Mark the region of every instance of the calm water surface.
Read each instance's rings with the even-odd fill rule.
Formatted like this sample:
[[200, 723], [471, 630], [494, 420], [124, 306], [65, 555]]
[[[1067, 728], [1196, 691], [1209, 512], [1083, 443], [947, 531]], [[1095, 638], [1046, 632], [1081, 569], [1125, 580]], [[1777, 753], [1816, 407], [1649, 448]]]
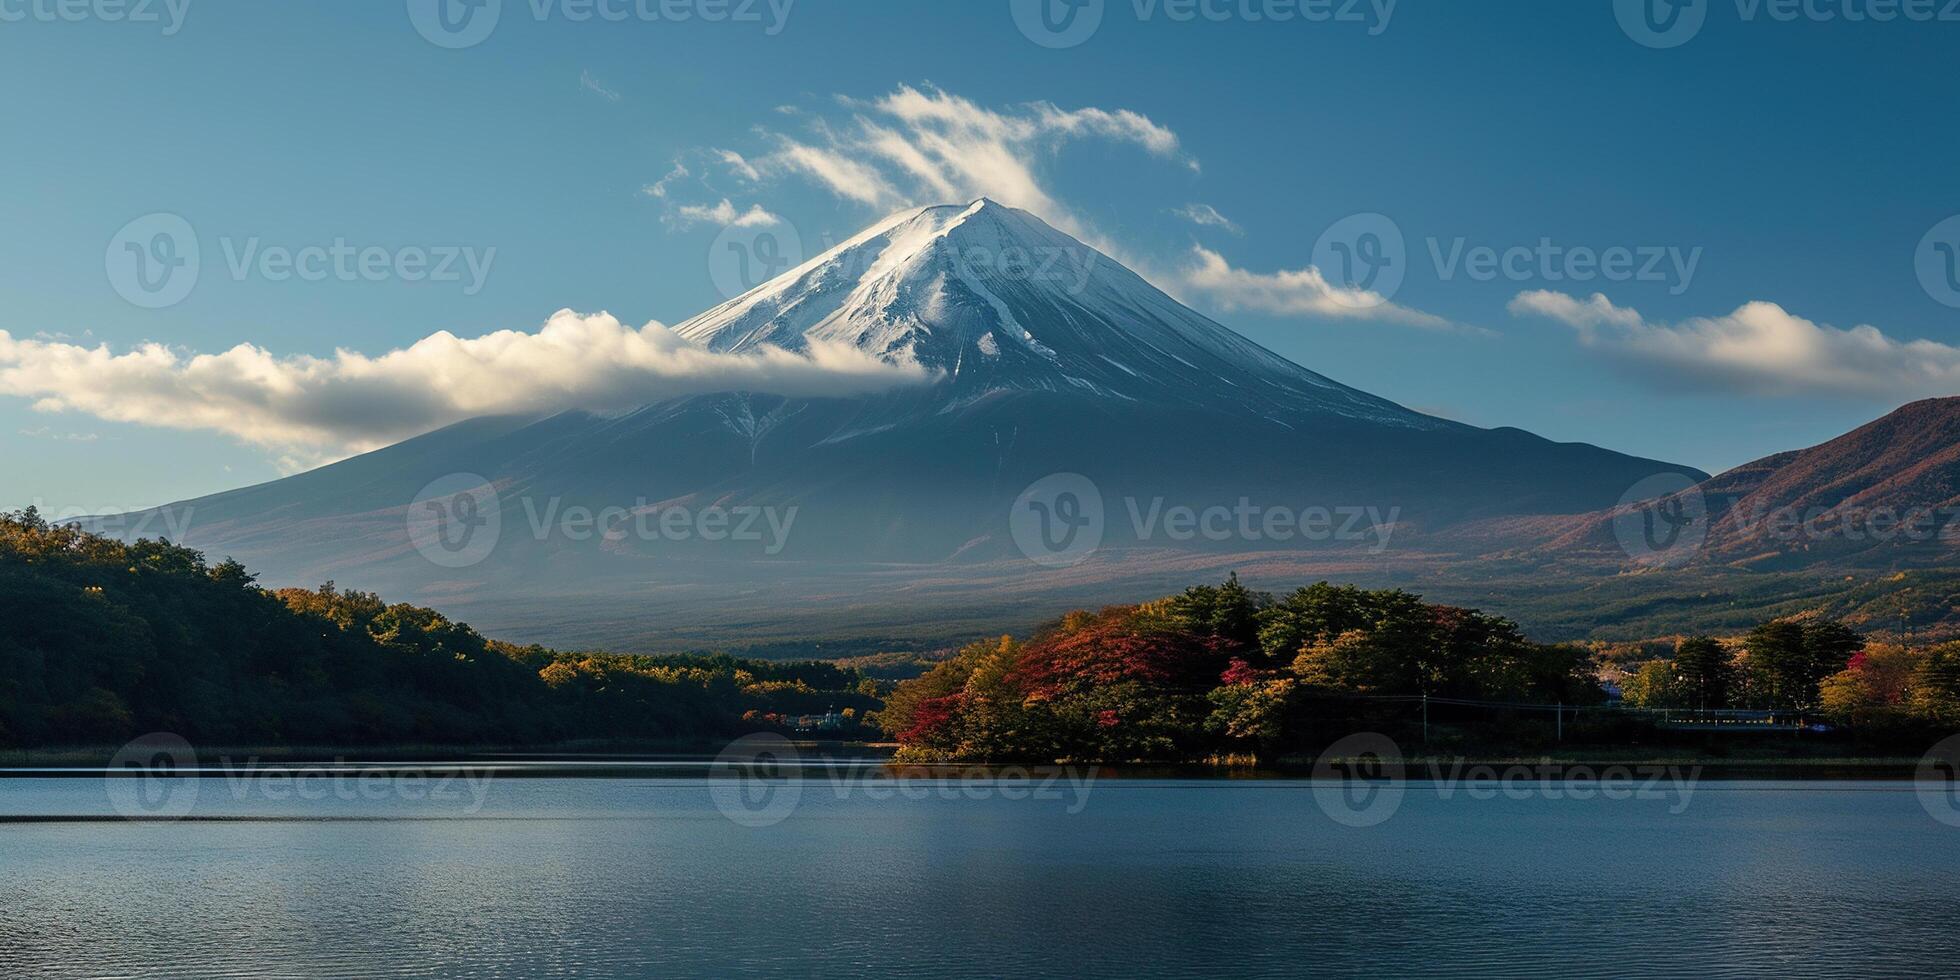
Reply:
[[1361, 828], [1333, 820], [1306, 781], [1098, 780], [1086, 795], [1059, 786], [1052, 799], [1004, 799], [987, 788], [873, 795], [813, 773], [779, 823], [767, 795], [739, 797], [737, 823], [701, 778], [492, 779], [478, 798], [301, 800], [222, 780], [200, 779], [192, 816], [254, 819], [141, 822], [20, 819], [114, 816], [116, 804], [102, 778], [0, 778], [0, 977], [606, 977], [891, 975], [1248, 976], [1952, 976], [1960, 967], [1960, 830], [1932, 820], [1908, 783], [1700, 783], [1689, 800], [1476, 799], [1414, 783], [1386, 821]]

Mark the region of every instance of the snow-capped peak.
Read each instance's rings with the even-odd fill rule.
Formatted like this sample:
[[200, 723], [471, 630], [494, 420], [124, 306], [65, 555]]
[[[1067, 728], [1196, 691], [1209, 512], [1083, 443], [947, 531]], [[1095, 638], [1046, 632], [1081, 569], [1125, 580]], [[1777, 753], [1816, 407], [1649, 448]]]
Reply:
[[1069, 391], [1121, 399], [1230, 407], [1282, 422], [1301, 413], [1333, 414], [1418, 427], [1446, 424], [1330, 380], [1287, 361], [1181, 304], [1114, 260], [1027, 213], [983, 198], [966, 204], [929, 206], [895, 213], [792, 270], [675, 328], [681, 335], [716, 350], [742, 350], [765, 344], [796, 350], [815, 340], [846, 343], [884, 358], [913, 359], [944, 374], [950, 390], [965, 394], [995, 389]]

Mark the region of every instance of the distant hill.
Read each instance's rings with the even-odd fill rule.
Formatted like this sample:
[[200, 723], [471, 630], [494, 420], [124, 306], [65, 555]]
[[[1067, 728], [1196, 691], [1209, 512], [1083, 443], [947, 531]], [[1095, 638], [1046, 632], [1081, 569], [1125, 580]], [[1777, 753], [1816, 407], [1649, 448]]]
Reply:
[[[1643, 566], [1733, 566], [1758, 570], [1922, 568], [1950, 564], [1960, 555], [1960, 397], [1918, 401], [1822, 445], [1772, 455], [1735, 468], [1662, 498], [1572, 519], [1539, 519], [1530, 526], [1549, 540], [1539, 551], [1550, 558]], [[1645, 522], [1693, 521], [1694, 525], [1675, 546], [1645, 553], [1637, 538], [1630, 554], [1625, 539]]]

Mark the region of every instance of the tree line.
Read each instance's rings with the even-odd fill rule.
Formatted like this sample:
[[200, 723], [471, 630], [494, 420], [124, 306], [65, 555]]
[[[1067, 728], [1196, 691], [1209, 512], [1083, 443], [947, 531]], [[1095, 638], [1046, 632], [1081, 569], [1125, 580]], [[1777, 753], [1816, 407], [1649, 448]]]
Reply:
[[494, 641], [434, 611], [327, 584], [317, 589], [266, 590], [235, 560], [209, 564], [200, 552], [161, 540], [126, 543], [47, 522], [32, 510], [0, 515], [0, 746], [113, 744], [150, 731], [171, 731], [204, 745], [538, 744], [591, 739], [717, 738], [770, 727], [785, 716], [849, 710], [855, 719], [879, 705], [877, 682], [854, 670], [820, 662], [780, 663], [719, 655], [655, 657], [566, 652]]
[[1626, 680], [1625, 701], [1638, 707], [1701, 710], [1751, 709], [1808, 715], [1852, 726], [1949, 726], [1960, 724], [1960, 640], [1916, 648], [1900, 644], [1870, 643], [1839, 621], [1815, 617], [1778, 619], [1760, 624], [1743, 637], [1727, 640], [1700, 635], [1679, 640], [1670, 656], [1645, 663]]
[[[1007, 636], [973, 644], [919, 678], [897, 685], [877, 721], [901, 743], [901, 757], [915, 759], [1072, 759], [1109, 761], [1201, 758], [1234, 753], [1264, 754], [1299, 742], [1318, 727], [1351, 725], [1393, 699], [1415, 697], [1584, 704], [1604, 701], [1589, 651], [1577, 646], [1533, 643], [1511, 621], [1470, 609], [1432, 604], [1411, 593], [1318, 583], [1279, 597], [1247, 589], [1233, 576], [1220, 586], [1199, 586], [1154, 602], [1070, 614], [1023, 641]], [[1407, 718], [1408, 706], [1400, 703], [1392, 711]]]

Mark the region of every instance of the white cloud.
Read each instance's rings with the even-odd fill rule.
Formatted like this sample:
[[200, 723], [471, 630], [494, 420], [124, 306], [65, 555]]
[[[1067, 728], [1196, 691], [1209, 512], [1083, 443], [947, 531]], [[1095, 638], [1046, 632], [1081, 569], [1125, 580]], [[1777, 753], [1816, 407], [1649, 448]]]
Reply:
[[991, 109], [936, 88], [904, 86], [875, 100], [837, 99], [845, 111], [841, 119], [797, 111], [786, 114], [806, 127], [797, 133], [762, 130], [763, 151], [747, 156], [720, 148], [702, 152], [724, 170], [751, 183], [795, 177], [810, 181], [842, 199], [883, 213], [909, 206], [963, 202], [983, 196], [1034, 212], [1064, 230], [1100, 244], [1084, 222], [1047, 190], [1041, 171], [1064, 144], [1094, 140], [1138, 147], [1149, 155], [1197, 169], [1172, 130], [1130, 110], [1089, 107], [1065, 109], [1044, 101]]
[[741, 154], [735, 151], [722, 149], [710, 151], [732, 172], [744, 180], [752, 183], [762, 180], [760, 172]]
[[1236, 235], [1243, 234], [1239, 225], [1224, 216], [1211, 205], [1200, 203], [1191, 203], [1171, 212], [1201, 227], [1217, 227]]
[[538, 414], [570, 409], [616, 412], [670, 397], [722, 391], [757, 391], [795, 397], [850, 396], [924, 382], [931, 376], [915, 362], [889, 363], [847, 346], [812, 342], [806, 353], [767, 348], [748, 353], [710, 352], [654, 322], [633, 330], [608, 314], [583, 315], [567, 310], [556, 313], [535, 333], [504, 330], [469, 339], [439, 332], [405, 348], [374, 357], [342, 349], [331, 357], [279, 356], [248, 344], [218, 354], [186, 355], [154, 342], [120, 354], [110, 349], [0, 335], [0, 394], [31, 398], [39, 412], [77, 412], [110, 421], [220, 432], [303, 459], [371, 449], [463, 419], [487, 414]]
[[1649, 321], [1632, 308], [1616, 306], [1600, 293], [1583, 300], [1563, 293], [1541, 290], [1518, 293], [1509, 306], [1514, 315], [1541, 315], [1574, 327], [1583, 346], [1615, 354], [1664, 383], [1772, 395], [1832, 393], [1893, 399], [1960, 394], [1960, 348], [1928, 340], [1896, 340], [1867, 324], [1842, 329], [1804, 319], [1771, 302], [1749, 301], [1727, 315], [1689, 319], [1672, 325]]
[[746, 211], [739, 210], [729, 199], [723, 198], [717, 204], [704, 206], [684, 205], [677, 208], [674, 219], [676, 223], [684, 227], [699, 223], [710, 223], [724, 226], [747, 227], [763, 227], [781, 223], [783, 219], [758, 205], [753, 205]]
[[618, 91], [608, 88], [596, 79], [589, 71], [581, 71], [580, 82], [581, 88], [609, 102], [618, 103], [622, 98]]
[[641, 193], [647, 196], [663, 199], [667, 197], [671, 186], [675, 181], [689, 177], [691, 173], [681, 160], [676, 160], [671, 170], [659, 180], [643, 187]]
[[[1445, 319], [1391, 303], [1371, 293], [1333, 287], [1314, 268], [1261, 275], [1233, 268], [1219, 254], [1202, 249], [1168, 266], [1139, 256], [1101, 234], [1050, 190], [1044, 169], [1068, 143], [1094, 140], [1139, 148], [1152, 157], [1199, 170], [1174, 131], [1133, 110], [1092, 107], [1065, 109], [1045, 101], [991, 108], [931, 86], [904, 86], [871, 101], [838, 97], [845, 115], [794, 112], [807, 129], [794, 134], [762, 128], [766, 151], [746, 157], [721, 149], [699, 151], [704, 169], [719, 167], [751, 183], [795, 178], [809, 181], [843, 200], [885, 213], [911, 206], [965, 202], [982, 196], [1028, 210], [1183, 297], [1204, 295], [1226, 310], [1249, 309], [1282, 315], [1374, 320], [1453, 329]], [[1240, 233], [1240, 228], [1210, 205], [1193, 203], [1173, 212], [1198, 224]]]
[[1373, 291], [1333, 285], [1315, 266], [1258, 274], [1232, 266], [1221, 254], [1200, 246], [1193, 246], [1189, 262], [1177, 275], [1184, 290], [1204, 295], [1228, 310], [1246, 309], [1283, 316], [1385, 321], [1437, 329], [1461, 329], [1446, 319], [1393, 303]]
[[18, 430], [18, 434], [26, 437], [66, 442], [95, 442], [101, 437], [96, 433], [67, 432], [57, 431], [45, 426], [41, 426], [32, 429], [24, 428]]

